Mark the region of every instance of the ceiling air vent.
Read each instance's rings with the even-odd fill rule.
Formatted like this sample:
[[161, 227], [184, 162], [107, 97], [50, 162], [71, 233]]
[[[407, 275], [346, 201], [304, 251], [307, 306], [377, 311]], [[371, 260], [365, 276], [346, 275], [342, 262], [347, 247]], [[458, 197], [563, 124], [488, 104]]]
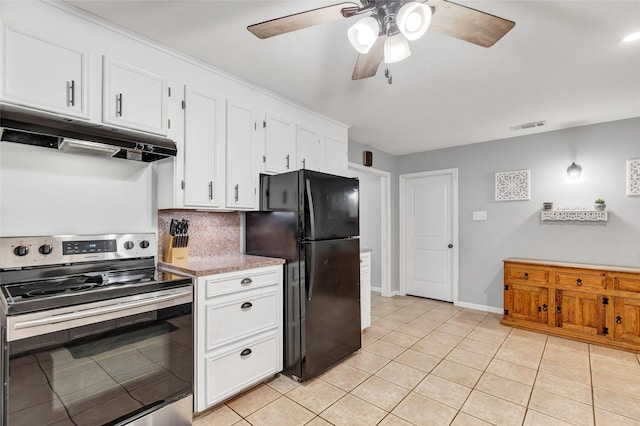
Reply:
[[542, 121], [533, 122], [521, 124], [520, 125], [510, 126], [510, 130], [515, 131], [519, 130], [523, 130], [535, 128], [542, 127], [546, 125], [546, 120], [542, 120]]

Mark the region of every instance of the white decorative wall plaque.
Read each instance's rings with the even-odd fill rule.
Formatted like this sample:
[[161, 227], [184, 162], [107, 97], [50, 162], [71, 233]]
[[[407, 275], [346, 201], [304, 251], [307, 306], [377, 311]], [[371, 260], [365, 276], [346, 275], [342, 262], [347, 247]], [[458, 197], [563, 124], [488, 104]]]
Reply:
[[640, 196], [640, 158], [638, 159], [631, 159], [627, 161], [627, 196]]
[[530, 199], [530, 170], [514, 170], [516, 171], [495, 172], [495, 201], [505, 201], [528, 200]]

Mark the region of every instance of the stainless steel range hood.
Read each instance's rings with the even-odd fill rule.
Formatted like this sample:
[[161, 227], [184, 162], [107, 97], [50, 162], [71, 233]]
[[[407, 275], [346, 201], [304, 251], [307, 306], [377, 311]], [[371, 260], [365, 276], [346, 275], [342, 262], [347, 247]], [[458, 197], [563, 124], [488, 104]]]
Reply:
[[150, 162], [176, 156], [177, 150], [176, 145], [171, 139], [113, 128], [79, 120], [63, 118], [36, 113], [22, 108], [0, 105], [0, 126], [2, 130], [1, 141], [19, 143], [61, 150], [67, 152]]

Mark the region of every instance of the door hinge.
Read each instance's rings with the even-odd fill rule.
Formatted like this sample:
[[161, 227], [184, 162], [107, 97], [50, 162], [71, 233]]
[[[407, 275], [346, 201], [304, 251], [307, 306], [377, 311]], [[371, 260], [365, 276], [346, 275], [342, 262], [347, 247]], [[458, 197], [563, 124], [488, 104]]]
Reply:
[[186, 106], [186, 104], [185, 100], [182, 100], [181, 103], [181, 108], [184, 110]]
[[168, 97], [171, 97], [171, 87], [168, 87]]
[[509, 285], [504, 285], [504, 290], [509, 290]]
[[603, 327], [602, 332], [603, 335], [608, 335], [609, 333], [609, 332], [607, 327]]
[[603, 297], [602, 301], [603, 305], [607, 305], [609, 304], [609, 300], [608, 297]]
[[185, 188], [185, 182], [183, 179], [181, 182], [181, 189], [184, 190]]
[[266, 163], [266, 155], [263, 155], [262, 158], [262, 162], [265, 163]]
[[504, 315], [509, 315], [509, 310], [505, 309], [504, 311]]
[[265, 121], [263, 121], [263, 128], [266, 128], [267, 124], [267, 122]]

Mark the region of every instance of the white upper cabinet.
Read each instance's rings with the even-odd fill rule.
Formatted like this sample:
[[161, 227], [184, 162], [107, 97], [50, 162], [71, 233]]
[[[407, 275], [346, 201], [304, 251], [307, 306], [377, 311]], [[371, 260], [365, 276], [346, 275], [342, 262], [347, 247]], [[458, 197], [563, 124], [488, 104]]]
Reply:
[[103, 60], [103, 122], [132, 129], [163, 135], [167, 135], [167, 106], [168, 88], [166, 79], [147, 71], [130, 65], [115, 61], [105, 56]]
[[4, 74], [2, 80], [2, 100], [13, 104], [30, 107], [74, 117], [88, 118], [87, 86], [88, 78], [88, 53], [62, 46], [52, 42], [39, 39], [5, 27], [3, 52]]
[[255, 192], [254, 157], [254, 136], [256, 132], [256, 123], [253, 111], [249, 108], [238, 104], [227, 99], [226, 130], [226, 207], [238, 209], [255, 209]]
[[265, 172], [280, 173], [296, 170], [295, 149], [295, 126], [289, 121], [274, 116], [270, 114], [266, 114], [266, 118], [264, 123], [265, 127]]
[[312, 130], [310, 130], [301, 126], [297, 126], [296, 143], [297, 168], [318, 171], [322, 171], [324, 166], [324, 157], [325, 155], [321, 137], [319, 134]]
[[219, 99], [192, 89], [186, 86], [185, 90], [184, 151], [184, 205], [194, 207], [220, 207], [220, 189], [222, 185], [218, 178], [219, 153], [221, 141], [221, 137], [224, 133], [224, 103]]
[[324, 150], [325, 154], [324, 171], [327, 173], [344, 176], [348, 176], [348, 145], [347, 140], [338, 139], [334, 137], [327, 136], [325, 139], [325, 143]]

